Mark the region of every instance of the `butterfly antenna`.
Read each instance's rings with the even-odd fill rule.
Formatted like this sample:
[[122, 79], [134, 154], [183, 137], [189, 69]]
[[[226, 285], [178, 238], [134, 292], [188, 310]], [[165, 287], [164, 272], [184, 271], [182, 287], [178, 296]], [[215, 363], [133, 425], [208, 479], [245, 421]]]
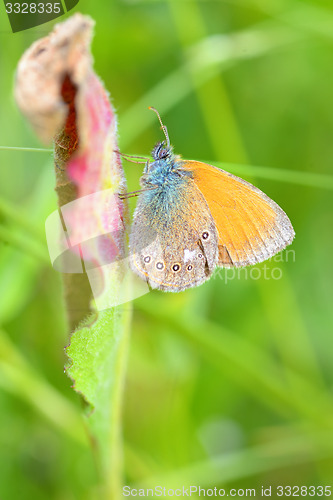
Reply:
[[170, 141], [168, 133], [167, 128], [163, 123], [159, 114], [157, 110], [153, 107], [149, 106], [149, 108], [147, 109], [153, 110], [156, 114], [158, 118], [167, 141], [167, 146], [170, 147]]

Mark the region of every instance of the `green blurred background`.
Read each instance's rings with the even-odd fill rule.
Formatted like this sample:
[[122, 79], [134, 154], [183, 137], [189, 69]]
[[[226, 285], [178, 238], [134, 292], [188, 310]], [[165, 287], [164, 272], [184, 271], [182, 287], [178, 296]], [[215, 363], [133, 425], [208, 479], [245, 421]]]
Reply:
[[[333, 451], [332, 288], [333, 91], [333, 7], [330, 1], [258, 0], [146, 0], [81, 0], [75, 11], [90, 14], [96, 22], [93, 50], [96, 71], [110, 93], [119, 118], [119, 141], [122, 152], [147, 155], [162, 135], [156, 117], [147, 107], [154, 106], [160, 111], [177, 154], [221, 166], [255, 183], [288, 213], [297, 234], [290, 252], [257, 267], [261, 272], [220, 273], [202, 286], [176, 295], [155, 291], [135, 301], [123, 420], [126, 484], [145, 486], [195, 484], [205, 487], [254, 488], [282, 485], [333, 485]], [[56, 208], [55, 183], [51, 153], [24, 151], [19, 148], [42, 147], [16, 108], [12, 94], [14, 70], [23, 51], [53, 28], [51, 23], [13, 35], [2, 6], [0, 25], [0, 146], [18, 149], [0, 149], [0, 331], [0, 499], [97, 499], [96, 478], [90, 447], [80, 426], [81, 404], [62, 368], [66, 362], [63, 348], [68, 342], [60, 275], [50, 267], [44, 233], [45, 218]], [[142, 166], [125, 163], [129, 191], [138, 189]]]

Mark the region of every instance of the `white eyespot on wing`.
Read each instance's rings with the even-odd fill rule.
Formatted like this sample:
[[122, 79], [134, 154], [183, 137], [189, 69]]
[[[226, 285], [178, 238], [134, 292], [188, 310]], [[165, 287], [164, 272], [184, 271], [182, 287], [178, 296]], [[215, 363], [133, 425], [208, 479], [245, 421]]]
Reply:
[[186, 263], [194, 259], [196, 255], [196, 250], [192, 250], [186, 249], [184, 251], [184, 260], [183, 258], [184, 263]]

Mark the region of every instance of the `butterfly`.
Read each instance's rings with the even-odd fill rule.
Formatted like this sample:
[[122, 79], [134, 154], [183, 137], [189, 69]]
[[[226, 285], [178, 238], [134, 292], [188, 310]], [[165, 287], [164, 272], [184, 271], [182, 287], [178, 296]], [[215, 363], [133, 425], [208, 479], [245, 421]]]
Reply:
[[137, 275], [147, 282], [149, 286], [163, 291], [178, 292], [201, 284], [211, 277], [216, 266], [226, 268], [252, 265], [268, 259], [291, 243], [295, 234], [289, 218], [281, 208], [263, 192], [248, 182], [232, 174], [213, 166], [198, 161], [184, 160], [173, 152], [167, 130], [155, 108], [150, 108], [156, 113], [165, 136], [165, 140], [156, 144], [152, 152], [153, 162], [147, 161], [140, 182], [142, 190], [138, 191], [138, 201], [134, 214], [130, 237], [130, 266]]

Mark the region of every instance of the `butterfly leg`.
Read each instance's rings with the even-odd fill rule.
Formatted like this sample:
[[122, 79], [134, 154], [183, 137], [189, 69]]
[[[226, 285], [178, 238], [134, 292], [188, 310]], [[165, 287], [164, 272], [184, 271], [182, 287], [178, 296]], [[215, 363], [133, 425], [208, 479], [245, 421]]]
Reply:
[[119, 198], [123, 200], [123, 199], [127, 199], [132, 197], [136, 197], [140, 195], [143, 192], [151, 190], [155, 190], [157, 187], [158, 186], [154, 186], [152, 187], [143, 189], [131, 192], [125, 193], [118, 193]]
[[[146, 157], [135, 155], [131, 155], [123, 153], [122, 153], [118, 150], [112, 150], [117, 153], [121, 156], [127, 161], [138, 164], [141, 164], [149, 162], [149, 161]], [[134, 160], [134, 158], [142, 160], [145, 160], [143, 161], [138, 161]]]

